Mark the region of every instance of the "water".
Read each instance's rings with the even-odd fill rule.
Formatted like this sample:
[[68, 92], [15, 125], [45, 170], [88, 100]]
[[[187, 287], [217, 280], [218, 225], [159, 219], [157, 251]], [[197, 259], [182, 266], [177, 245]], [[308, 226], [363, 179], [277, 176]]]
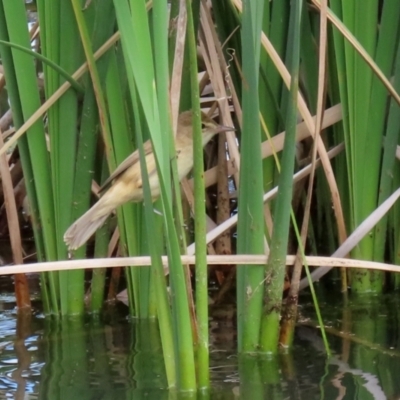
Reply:
[[[312, 305], [308, 303], [301, 308], [300, 323], [297, 329], [293, 351], [274, 358], [249, 356], [238, 358], [236, 353], [235, 328], [229, 310], [225, 319], [221, 313], [211, 321], [211, 370], [212, 390], [208, 398], [219, 399], [250, 398], [256, 399], [398, 399], [400, 392], [400, 381], [398, 377], [400, 354], [400, 309], [397, 295], [347, 302], [330, 299], [320, 305], [328, 331], [328, 339], [333, 355], [327, 358], [319, 330], [314, 325], [315, 318]], [[86, 318], [57, 322], [43, 316], [38, 309], [32, 316], [16, 316], [13, 295], [4, 289], [4, 278], [0, 278], [1, 299], [0, 330], [0, 398], [62, 400], [135, 398], [160, 399], [174, 397], [167, 389], [157, 325], [155, 321], [138, 321], [127, 318], [127, 308], [121, 304], [108, 307], [101, 319]]]

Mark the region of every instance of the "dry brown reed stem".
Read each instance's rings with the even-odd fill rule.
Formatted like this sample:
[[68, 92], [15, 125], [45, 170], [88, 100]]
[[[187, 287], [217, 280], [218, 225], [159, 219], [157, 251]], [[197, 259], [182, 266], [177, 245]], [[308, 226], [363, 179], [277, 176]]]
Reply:
[[279, 343], [286, 345], [290, 344], [291, 339], [295, 325], [297, 313], [299, 286], [301, 277], [303, 262], [302, 258], [306, 244], [310, 218], [312, 198], [314, 190], [314, 180], [316, 167], [317, 153], [316, 141], [320, 139], [322, 122], [325, 105], [326, 50], [327, 42], [327, 28], [326, 9], [327, 5], [326, 0], [323, 0], [323, 5], [321, 13], [319, 47], [319, 60], [317, 106], [315, 122], [314, 142], [312, 149], [311, 171], [308, 183], [307, 193], [301, 230], [299, 248], [297, 252], [297, 258], [292, 271], [291, 282], [281, 324]]
[[[240, 124], [242, 123], [241, 112], [241, 107], [234, 88], [230, 79], [229, 69], [225, 62], [222, 50], [209, 9], [202, 0], [200, 10], [200, 19], [201, 29], [200, 46], [213, 89], [218, 102], [219, 108], [222, 118], [222, 124], [233, 127], [233, 123], [230, 111], [228, 99], [231, 98], [233, 102], [235, 111]], [[240, 156], [235, 132], [229, 132], [226, 136], [230, 158], [234, 160], [238, 172], [240, 169]], [[239, 174], [235, 172], [234, 176], [237, 187], [239, 183]], [[230, 95], [226, 92], [226, 85], [229, 85]]]
[[[217, 138], [218, 142], [218, 170], [217, 193], [217, 198], [216, 221], [217, 225], [221, 224], [230, 217], [231, 213], [230, 207], [229, 184], [229, 180], [227, 172], [226, 155], [226, 134], [222, 134]], [[217, 254], [231, 254], [232, 250], [230, 230], [227, 230], [218, 238], [215, 244], [215, 249]]]
[[184, 54], [186, 34], [187, 13], [185, 0], [180, 0], [179, 13], [176, 23], [176, 27], [174, 26], [175, 20], [170, 20], [170, 37], [173, 30], [176, 30], [175, 36], [176, 38], [174, 60], [170, 86], [170, 100], [172, 124], [173, 133], [177, 132], [177, 128], [179, 111], [183, 64], [184, 60]]
[[[207, 243], [211, 242], [228, 229], [237, 224], [238, 215], [236, 214], [223, 223], [219, 225], [212, 231], [207, 233], [206, 238]], [[309, 165], [297, 172], [293, 177], [294, 182], [297, 182], [307, 176], [308, 176], [311, 170], [311, 165]], [[328, 157], [332, 158], [339, 154], [344, 148], [343, 143], [328, 151]], [[268, 201], [276, 196], [278, 191], [278, 187], [276, 187], [264, 194], [263, 200], [264, 202]], [[191, 255], [194, 254], [195, 245], [191, 244], [187, 249], [187, 254]], [[317, 167], [321, 162], [319, 159], [317, 162]]]
[[[285, 131], [273, 137], [272, 140], [267, 140], [262, 143], [262, 157], [265, 158], [276, 152], [282, 151], [285, 137]], [[342, 119], [341, 105], [336, 105], [325, 111], [322, 123], [322, 130], [336, 123]], [[207, 234], [207, 244], [212, 241], [236, 224], [237, 216], [234, 216]], [[310, 136], [310, 132], [305, 122], [302, 122], [298, 124], [296, 132], [296, 141], [298, 142]], [[205, 172], [205, 184], [207, 187], [217, 182], [217, 167], [215, 167]], [[231, 161], [227, 161], [229, 175], [233, 175], [236, 166]], [[191, 191], [184, 183], [183, 188], [189, 201], [192, 196]], [[188, 248], [188, 254], [193, 254], [194, 246], [190, 245]], [[295, 174], [295, 181], [301, 179], [300, 176], [306, 176]], [[336, 154], [336, 149], [331, 153], [333, 158]], [[192, 188], [193, 182], [194, 181], [190, 180], [189, 182]], [[307, 170], [311, 166], [307, 166], [303, 171]], [[268, 201], [266, 197], [264, 201]], [[272, 193], [276, 188], [271, 191]], [[344, 147], [340, 147], [341, 150]], [[222, 229], [221, 227], [226, 227]]]
[[[181, 182], [181, 187], [185, 195], [187, 201], [190, 208], [191, 212], [194, 212], [194, 200], [193, 189], [191, 185], [190, 186], [187, 179], [183, 179]], [[217, 226], [215, 222], [206, 214], [206, 217], [207, 231], [209, 231], [213, 229]]]
[[[267, 140], [262, 143], [262, 157], [266, 158], [270, 156], [275, 152], [280, 152], [283, 148], [285, 134], [285, 130], [279, 134], [274, 136], [271, 140]], [[339, 104], [325, 110], [322, 125], [322, 130], [340, 121], [342, 117], [341, 105]], [[311, 135], [305, 122], [302, 122], [297, 125], [296, 134], [296, 142], [299, 142], [307, 138]], [[214, 167], [205, 172], [205, 183], [206, 187], [213, 185], [217, 182], [217, 167]], [[229, 175], [232, 175], [237, 170], [235, 163], [231, 160], [227, 160]], [[192, 180], [188, 180], [192, 187]], [[400, 148], [399, 150], [399, 159], [400, 157]]]
[[[400, 197], [400, 188], [397, 188], [394, 192], [367, 217], [351, 234], [348, 238], [332, 255], [332, 257], [343, 257], [351, 251], [363, 238], [363, 237], [369, 233], [391, 208]], [[313, 281], [319, 280], [323, 276], [330, 271], [331, 267], [327, 266], [320, 266], [311, 273], [311, 277]], [[300, 290], [308, 286], [308, 278], [303, 278], [300, 282]], [[400, 272], [398, 268], [396, 272]]]
[[[238, 215], [236, 214], [218, 226], [212, 231], [207, 233], [206, 239], [207, 243], [211, 242], [228, 229], [237, 224]], [[293, 182], [295, 183], [299, 181], [309, 175], [311, 170], [311, 166], [310, 164], [293, 175]], [[328, 157], [332, 158], [337, 156], [344, 148], [343, 143], [331, 149], [328, 153]], [[263, 202], [268, 201], [272, 199], [276, 196], [278, 192], [278, 188], [276, 187], [264, 194]], [[187, 247], [187, 254], [194, 254], [194, 243]], [[319, 159], [317, 162], [317, 166], [319, 166], [321, 162]]]
[[[17, 210], [14, 194], [13, 185], [6, 154], [0, 155], [0, 172], [3, 189], [5, 207], [7, 216], [7, 221], [14, 263], [17, 264], [23, 264], [23, 255], [21, 235]], [[30, 300], [29, 287], [25, 274], [16, 273], [14, 282], [16, 299], [18, 309], [30, 308], [31, 304]], [[0, 147], [4, 144], [1, 129], [0, 131]]]
[[[115, 268], [127, 266], [139, 267], [151, 265], [151, 256], [141, 256], [139, 257], [105, 258], [46, 262], [9, 266], [4, 266], [0, 269], [1, 275], [9, 275], [19, 273], [29, 273], [46, 272], [68, 270], [94, 269], [99, 268]], [[369, 269], [393, 272], [398, 272], [398, 266], [389, 264], [362, 260], [329, 257], [311, 256], [306, 256], [306, 261], [309, 266], [315, 266], [324, 265], [331, 268], [337, 267]], [[236, 265], [251, 264], [255, 265], [266, 264], [268, 255], [209, 255], [206, 262], [210, 265], [228, 265], [232, 264]], [[181, 255], [182, 264], [195, 264], [195, 256]], [[294, 264], [296, 257], [295, 255], [287, 255], [285, 264], [290, 266]], [[167, 268], [168, 262], [168, 257], [163, 255], [162, 260], [163, 265]]]
[[[10, 170], [10, 174], [13, 188], [15, 188], [16, 187], [23, 177], [22, 165], [20, 159], [17, 159]], [[3, 188], [4, 187], [0, 186], [0, 202], [4, 202], [4, 193]], [[19, 208], [20, 204], [20, 202], [16, 202], [17, 206], [17, 210]], [[12, 161], [13, 162], [8, 156], [9, 165]], [[11, 159], [13, 158], [13, 155], [11, 155]], [[15, 195], [15, 189], [14, 190], [14, 197]], [[3, 227], [0, 227], [0, 231], [1, 229]], [[4, 140], [4, 136], [3, 134], [3, 138]]]
[[[221, 67], [215, 47], [219, 43], [217, 38], [212, 35], [206, 11], [207, 7], [202, 3], [200, 20], [201, 24], [200, 47], [206, 67], [216, 98], [217, 102], [213, 104], [212, 108], [218, 103], [219, 112], [223, 125], [233, 126], [228, 97], [225, 88], [225, 82], [222, 75]], [[229, 193], [228, 186], [228, 177], [233, 175], [236, 185], [239, 186], [239, 174], [240, 158], [236, 135], [233, 131], [223, 135], [218, 138], [218, 166], [216, 167], [218, 172], [217, 219], [218, 224], [228, 219], [230, 215]], [[224, 232], [218, 239], [216, 246], [216, 252], [219, 254], [231, 254], [231, 241], [229, 232]], [[226, 164], [225, 138], [228, 145], [228, 152], [236, 167], [233, 173], [228, 174], [228, 168]]]
[[[233, 126], [230, 110], [229, 97], [226, 91], [226, 79], [228, 69], [223, 65], [224, 59], [221, 46], [210, 14], [210, 10], [206, 3], [202, 0], [200, 8], [200, 48], [206, 67], [206, 73], [209, 77], [218, 105], [220, 116], [224, 125]], [[234, 159], [237, 166], [238, 167], [240, 158], [235, 132], [231, 132], [218, 138], [218, 187], [217, 225], [228, 219], [230, 215], [228, 181], [228, 171], [226, 163], [226, 159], [225, 138], [228, 145], [229, 156]], [[216, 246], [216, 252], [220, 254], [231, 254], [231, 242], [229, 232], [225, 232], [218, 239]], [[236, 185], [238, 185], [239, 179], [238, 168], [234, 174]], [[239, 102], [237, 102], [239, 110], [240, 109]]]

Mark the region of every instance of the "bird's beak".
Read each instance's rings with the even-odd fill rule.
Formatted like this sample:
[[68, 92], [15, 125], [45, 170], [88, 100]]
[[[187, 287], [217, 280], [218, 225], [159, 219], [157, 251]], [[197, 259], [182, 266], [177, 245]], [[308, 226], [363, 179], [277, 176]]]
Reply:
[[237, 130], [233, 127], [221, 125], [218, 125], [216, 129], [216, 132], [219, 133], [233, 131]]

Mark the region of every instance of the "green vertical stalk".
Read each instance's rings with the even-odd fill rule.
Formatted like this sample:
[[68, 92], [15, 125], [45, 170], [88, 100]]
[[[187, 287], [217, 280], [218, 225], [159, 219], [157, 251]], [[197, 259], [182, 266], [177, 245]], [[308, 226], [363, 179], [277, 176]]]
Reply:
[[[351, 229], [354, 230], [376, 207], [378, 202], [382, 201], [382, 196], [378, 199], [382, 185], [378, 180], [385, 178], [381, 173], [381, 148], [387, 113], [387, 93], [382, 84], [372, 73], [370, 68], [347, 42], [343, 47], [341, 34], [334, 31], [335, 43], [344, 118], [347, 164], [350, 185]], [[398, 38], [398, 7], [396, 1], [388, 0], [382, 3], [375, 0], [362, 4], [354, 0], [346, 1], [332, 0], [331, 5], [333, 10], [371, 56], [375, 58], [385, 76], [391, 76]], [[370, 235], [366, 236], [352, 252], [353, 257], [369, 260], [382, 257], [382, 251], [386, 237], [386, 231], [382, 223]], [[352, 288], [355, 293], [380, 292], [383, 286], [383, 273], [359, 269], [351, 272], [352, 280]]]
[[[67, 258], [67, 250], [63, 240], [63, 234], [70, 224], [72, 211], [71, 207], [73, 195], [75, 167], [75, 156], [77, 140], [77, 131], [79, 124], [78, 117], [78, 96], [76, 92], [70, 89], [49, 111], [49, 128], [51, 147], [50, 151], [54, 194], [54, 202], [56, 221], [57, 251], [59, 260]], [[46, 15], [46, 21], [51, 20], [51, 25], [42, 27], [48, 32], [48, 41], [53, 45], [49, 48], [52, 59], [56, 60], [65, 70], [72, 74], [80, 65], [83, 58], [77, 29], [71, 4], [63, 2], [52, 12], [52, 16]], [[60, 306], [62, 314], [82, 314], [84, 310], [84, 271], [61, 271], [59, 275], [60, 295]], [[53, 74], [47, 79], [53, 82], [45, 96], [49, 97], [65, 80]], [[46, 9], [53, 9], [54, 5], [49, 3], [59, 3], [59, 2], [46, 1]], [[51, 33], [55, 31], [54, 38]]]
[[88, 27], [84, 17], [80, 2], [77, 0], [71, 0], [81, 39], [87, 61], [90, 74], [95, 94], [97, 105], [99, 110], [101, 130], [103, 135], [105, 150], [110, 169], [114, 170], [116, 167], [116, 163], [112, 151], [111, 135], [108, 114], [107, 110], [99, 72], [94, 57]]
[[[106, 270], [105, 268], [95, 268], [92, 273], [90, 307], [91, 312], [100, 314], [104, 301]], [[104, 258], [108, 256], [109, 232], [109, 224], [107, 221], [96, 233], [94, 255], [95, 258]], [[101, 181], [104, 181], [108, 176], [108, 169], [106, 159], [103, 158], [101, 175]]]
[[157, 89], [155, 85], [154, 64], [148, 20], [144, 2], [130, 1], [129, 6], [127, 1], [113, 0], [116, 12], [118, 25], [121, 33], [121, 42], [128, 68], [132, 71], [138, 96], [138, 102], [142, 108], [146, 123], [149, 129], [156, 161], [163, 208], [162, 212], [165, 224], [166, 238], [170, 272], [171, 297], [174, 333], [175, 356], [178, 374], [178, 388], [184, 390], [196, 390], [196, 384], [193, 348], [193, 341], [188, 301], [187, 302], [186, 282], [180, 257], [180, 249], [178, 237], [174, 224], [170, 191], [164, 183], [170, 180], [164, 177], [171, 172], [160, 168], [164, 163], [165, 157], [170, 160], [169, 148], [163, 148], [162, 131], [158, 103]]
[[[124, 75], [126, 70], [122, 70], [119, 66], [124, 61], [120, 50], [117, 54], [111, 53], [106, 82], [106, 90], [112, 135], [113, 151], [116, 160], [116, 164], [120, 164], [134, 151], [133, 140], [129, 117], [129, 108], [125, 106], [126, 100], [126, 95], [123, 89], [126, 83]], [[141, 211], [142, 207], [138, 204], [129, 203], [122, 206], [117, 212], [119, 230], [121, 234], [120, 241], [123, 251], [132, 256], [136, 256], [141, 254], [140, 247], [142, 239], [141, 236]], [[131, 315], [142, 318], [148, 317], [148, 302], [146, 298], [148, 290], [145, 280], [145, 275], [149, 275], [150, 272], [148, 268], [133, 268], [127, 267], [125, 270], [128, 282], [128, 287], [134, 290], [128, 290], [130, 302], [130, 309]], [[128, 82], [133, 78], [130, 76], [126, 78]]]
[[[80, 130], [76, 140], [77, 144], [73, 146], [75, 153], [73, 160], [74, 184], [71, 205], [70, 222], [74, 221], [84, 213], [90, 207], [91, 195], [91, 186], [95, 168], [96, 146], [98, 135], [99, 115], [93, 86], [90, 79], [90, 75], [87, 74], [84, 79], [86, 89], [80, 110]], [[98, 2], [94, 2], [84, 13], [84, 21], [90, 34], [90, 43], [86, 45], [95, 51], [111, 34], [115, 21], [112, 10], [112, 0], [102, 1], [100, 6]], [[60, 283], [66, 287], [68, 298], [68, 308], [66, 312], [70, 315], [81, 314], [84, 310], [84, 271], [69, 271], [64, 274], [65, 280]], [[105, 55], [96, 64], [101, 81], [105, 81], [108, 65], [109, 56]], [[75, 258], [85, 258], [86, 246], [82, 247], [73, 253]], [[83, 51], [79, 47], [80, 57], [83, 61]], [[77, 36], [77, 27], [74, 23], [75, 28]], [[59, 133], [63, 135], [63, 129]]]
[[[283, 82], [275, 66], [264, 48], [262, 48], [260, 58], [260, 77], [259, 88], [260, 110], [269, 132], [272, 136], [278, 133], [283, 124], [280, 107], [282, 87]], [[287, 0], [273, 1], [268, 7], [264, 7], [263, 26], [263, 31], [269, 38], [275, 49], [283, 60], [285, 58], [287, 30], [289, 9]], [[268, 157], [263, 160], [263, 170], [264, 192], [268, 191], [274, 186], [275, 164], [272, 157]]]
[[188, 18], [187, 29], [187, 35], [191, 76], [191, 84], [193, 139], [194, 181], [194, 192], [195, 202], [194, 206], [195, 222], [195, 246], [196, 262], [195, 266], [196, 282], [196, 308], [198, 332], [197, 353], [197, 364], [198, 386], [199, 389], [209, 388], [209, 366], [208, 311], [208, 285], [207, 262], [206, 258], [207, 252], [206, 236], [205, 199], [204, 168], [201, 124], [200, 101], [200, 96], [198, 84], [197, 68], [197, 53], [196, 32], [194, 31], [193, 14], [191, 4], [191, 0], [186, 0]]
[[[18, 140], [18, 146], [20, 157], [25, 179], [25, 185], [30, 204], [32, 228], [33, 228], [37, 257], [38, 261], [45, 261], [45, 256], [42, 227], [40, 223], [40, 219], [38, 201], [33, 176], [33, 168], [32, 168], [27, 139], [26, 134]], [[24, 121], [20, 102], [18, 88], [15, 74], [14, 65], [10, 48], [0, 43], [0, 53], [1, 57], [7, 84], [7, 92], [10, 100], [13, 117], [14, 126], [17, 128], [22, 125]], [[46, 273], [42, 273], [41, 278], [42, 288], [41, 292], [44, 311], [47, 315], [51, 310], [48, 277]], [[0, 4], [0, 39], [4, 41], [9, 41], [5, 16], [2, 4]]]
[[[167, 193], [172, 204], [173, 199], [179, 203], [178, 210], [175, 217], [178, 225], [182, 229], [182, 220], [180, 207], [180, 186], [178, 182], [175, 155], [173, 135], [171, 128], [170, 114], [169, 93], [170, 73], [168, 51], [168, 42], [169, 38], [166, 34], [169, 29], [169, 23], [168, 16], [169, 14], [167, 1], [161, 0], [156, 0], [153, 2], [152, 15], [152, 25], [154, 52], [157, 56], [154, 60], [154, 65], [155, 77], [157, 88], [157, 101], [159, 112], [162, 144], [165, 149], [169, 149], [168, 153], [169, 157], [164, 158], [164, 164], [160, 166], [164, 170], [170, 170], [172, 174], [165, 174], [166, 188], [172, 188]], [[155, 218], [153, 229], [154, 234], [159, 233], [162, 238], [163, 227], [161, 218]], [[162, 207], [160, 199], [153, 205], [157, 210]], [[159, 243], [161, 253], [165, 245], [161, 239]], [[154, 291], [154, 280], [151, 280], [149, 289]], [[154, 297], [149, 300], [154, 301]], [[155, 307], [151, 303], [150, 307]], [[180, 236], [184, 237], [183, 232]]]
[[[60, 64], [60, 1], [38, 0], [38, 13], [41, 31], [42, 54], [56, 64]], [[59, 116], [60, 104], [58, 101], [54, 106], [49, 109], [47, 113], [48, 121], [48, 132], [51, 144], [50, 159], [51, 165], [52, 183], [54, 195], [55, 226], [57, 245], [57, 252], [59, 252], [60, 240], [62, 244], [62, 236], [59, 235], [59, 219], [61, 218], [60, 207], [60, 200], [62, 188], [58, 180], [60, 171], [59, 139], [61, 135], [59, 133]], [[44, 63], [43, 68], [45, 85], [44, 86], [46, 98], [49, 98], [56, 90], [59, 86], [61, 80], [57, 72]], [[66, 294], [67, 285], [61, 285], [60, 290], [61, 300], [60, 304], [62, 312], [67, 299], [62, 300], [64, 292]], [[69, 186], [74, 182], [71, 176], [65, 183], [65, 188], [64, 197], [68, 198], [70, 194]], [[65, 98], [59, 99], [65, 104], [73, 91], [68, 91]], [[65, 136], [69, 139], [71, 136], [69, 130], [70, 125], [68, 121], [66, 128]], [[69, 157], [69, 159], [64, 167], [68, 172], [72, 157]], [[67, 109], [66, 113], [73, 120], [70, 109]], [[65, 153], [69, 154], [70, 147], [63, 149]], [[64, 215], [68, 215], [68, 209], [71, 199], [69, 199], [68, 206]], [[69, 14], [64, 16], [69, 20]], [[66, 272], [61, 272], [57, 275], [59, 276]], [[66, 256], [66, 249], [64, 245], [64, 252]]]
[[[155, 77], [157, 86], [157, 98], [160, 120], [161, 136], [162, 144], [165, 149], [169, 149], [170, 143], [170, 135], [169, 100], [169, 78], [168, 55], [168, 37], [165, 32], [168, 32], [168, 13], [167, 2], [163, 0], [153, 0], [153, 35], [154, 51], [157, 56], [154, 60]], [[165, 157], [160, 167], [164, 170], [168, 170], [170, 163], [168, 157]], [[167, 188], [171, 188], [171, 174], [165, 174], [165, 183]], [[172, 200], [172, 190], [170, 193], [170, 200]]]
[[315, 38], [312, 32], [311, 20], [310, 19], [312, 14], [307, 12], [308, 4], [303, 2], [303, 14], [301, 26], [301, 58], [302, 70], [304, 73], [303, 81], [305, 88], [305, 93], [307, 94], [309, 110], [314, 115], [317, 109], [318, 78], [318, 58], [317, 49], [315, 45]]
[[[330, 56], [331, 63], [336, 62], [338, 88], [334, 91], [337, 93], [331, 95], [333, 101], [337, 100], [341, 102], [343, 115], [342, 128], [343, 126], [343, 139], [340, 137], [341, 142], [344, 138], [346, 149], [351, 149], [351, 138], [349, 133], [350, 129], [349, 107], [347, 71], [345, 65], [345, 57], [344, 38], [336, 29], [332, 28], [333, 47], [328, 46], [328, 53]], [[339, 157], [345, 157], [346, 166], [342, 160], [340, 169], [341, 169], [343, 178], [341, 195], [344, 205], [348, 211], [348, 227], [354, 226], [354, 210], [351, 203], [354, 197], [353, 193], [354, 189], [353, 181], [354, 175], [351, 169], [351, 155], [350, 151], [346, 151], [344, 155]], [[342, 15], [342, 8], [339, 0], [331, 0], [330, 4], [332, 9], [340, 19]], [[334, 127], [335, 131], [341, 132], [340, 128]], [[333, 89], [336, 86], [332, 85]], [[336, 171], [339, 171], [337, 166]]]
[[[33, 174], [33, 179], [38, 202], [40, 221], [43, 231], [43, 240], [46, 260], [57, 260], [57, 255], [54, 217], [53, 194], [51, 184], [50, 162], [45, 137], [45, 131], [43, 123], [40, 119], [29, 130], [27, 134], [28, 151]], [[16, 83], [19, 91], [15, 95], [14, 101], [20, 102], [22, 113], [24, 120], [28, 119], [40, 105], [40, 98], [37, 85], [35, 66], [32, 57], [18, 50], [11, 50], [15, 71]], [[30, 49], [30, 43], [25, 16], [24, 2], [3, 2], [2, 4], [10, 41]], [[52, 272], [49, 276], [49, 285], [52, 311], [58, 314], [58, 305], [57, 301], [58, 289], [56, 279], [57, 274]]]
[[279, 326], [286, 258], [289, 230], [293, 181], [293, 174], [295, 159], [296, 144], [295, 140], [297, 120], [297, 104], [299, 77], [300, 39], [302, 1], [297, 1], [292, 4], [291, 12], [292, 36], [289, 40], [291, 44], [291, 64], [289, 69], [291, 74], [291, 82], [286, 121], [286, 133], [282, 159], [282, 167], [279, 179], [278, 193], [274, 213], [274, 228], [271, 240], [270, 252], [266, 272], [268, 283], [265, 290], [264, 311], [262, 322], [260, 343], [262, 351], [274, 353], [278, 352]]
[[[143, 147], [142, 132], [138, 117], [135, 121], [136, 134], [139, 152], [143, 183], [145, 211], [147, 237], [149, 238], [149, 248], [152, 262], [151, 270], [157, 295], [158, 317], [159, 321], [166, 373], [169, 387], [175, 387], [177, 379], [176, 362], [174, 355], [176, 343], [174, 344], [172, 321], [168, 297], [164, 268], [161, 261], [161, 247], [154, 241], [150, 241], [150, 239], [154, 233], [155, 221], [149, 179]], [[133, 103], [137, 116], [139, 113], [135, 92], [133, 89], [131, 93], [133, 97]]]
[[[368, 127], [373, 106], [371, 102], [372, 78], [372, 72], [362, 59], [356, 54], [354, 49], [347, 43], [346, 59], [348, 59], [349, 80], [350, 132], [352, 144], [351, 152], [354, 190], [354, 196], [353, 203], [355, 222], [353, 229], [357, 226], [375, 209], [377, 198], [376, 192], [379, 173], [378, 165], [370, 160], [375, 160], [380, 149], [380, 145], [374, 148], [369, 148], [368, 142], [377, 140], [376, 136], [381, 132], [374, 132], [374, 138], [370, 137]], [[343, 2], [343, 20], [371, 56], [375, 55], [377, 29], [378, 4], [377, 0], [369, 1], [364, 8], [356, 1]], [[351, 271], [353, 292], [368, 292], [376, 289], [382, 284], [371, 279], [377, 274], [364, 270]], [[373, 234], [366, 236], [352, 252], [353, 256], [360, 259], [371, 259], [373, 254]], [[373, 188], [373, 194], [369, 191]]]
[[[241, 140], [241, 164], [239, 185], [238, 214], [238, 243], [237, 250], [239, 254], [264, 254], [263, 191], [262, 161], [260, 148], [261, 136], [259, 118], [258, 80], [259, 73], [260, 39], [264, 1], [257, 1], [245, 0], [243, 6], [242, 45], [243, 85], [242, 89], [243, 117], [243, 126]], [[241, 352], [252, 352], [258, 350], [262, 307], [262, 302], [264, 283], [264, 268], [260, 266], [239, 266], [237, 274], [238, 282], [237, 286], [238, 308], [238, 347]]]
[[[400, 17], [400, 9], [397, 2], [393, 0], [386, 0], [383, 6], [377, 50], [376, 59], [379, 66], [389, 79], [393, 74], [395, 78], [393, 84], [396, 91], [399, 92], [400, 88], [400, 48], [398, 44], [400, 32], [398, 24]], [[379, 180], [378, 201], [378, 205], [382, 204], [389, 196], [392, 188], [393, 178], [393, 169], [395, 162], [395, 151], [398, 137], [399, 107], [392, 98], [390, 105], [384, 141], [382, 164]], [[368, 143], [369, 147], [375, 146], [379, 148], [383, 136], [374, 134], [375, 131], [383, 132], [385, 126], [387, 111], [387, 93], [386, 89], [378, 79], [374, 76], [371, 96], [374, 100], [373, 105], [370, 115], [370, 123], [368, 127], [370, 133], [368, 137], [373, 138], [372, 143]], [[373, 260], [383, 262], [387, 235], [387, 215], [375, 226]], [[379, 165], [381, 152], [376, 152], [375, 159], [370, 161]], [[369, 176], [365, 176], [365, 185], [368, 187]], [[371, 192], [376, 191], [376, 187], [370, 187]]]

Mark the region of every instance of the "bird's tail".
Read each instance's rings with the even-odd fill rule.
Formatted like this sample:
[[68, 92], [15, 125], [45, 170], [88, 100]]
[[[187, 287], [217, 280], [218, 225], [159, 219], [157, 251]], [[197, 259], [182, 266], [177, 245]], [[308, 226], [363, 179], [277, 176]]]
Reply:
[[104, 210], [104, 205], [101, 198], [97, 203], [84, 214], [70, 226], [64, 235], [64, 240], [67, 245], [69, 250], [75, 250], [83, 245], [93, 234], [105, 221], [110, 214], [112, 210]]

